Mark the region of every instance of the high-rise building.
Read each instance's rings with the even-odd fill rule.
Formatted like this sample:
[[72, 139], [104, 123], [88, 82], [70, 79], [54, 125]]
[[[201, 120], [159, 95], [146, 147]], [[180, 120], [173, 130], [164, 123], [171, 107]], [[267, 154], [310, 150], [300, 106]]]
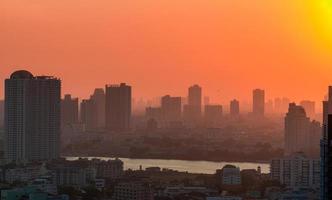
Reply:
[[63, 97], [65, 98], [61, 100], [61, 122], [62, 126], [78, 123], [78, 98], [72, 98], [70, 94], [67, 94]]
[[204, 119], [207, 126], [213, 127], [217, 127], [220, 123], [222, 119], [223, 111], [222, 105], [205, 105], [204, 114]]
[[131, 86], [124, 84], [126, 83], [122, 83], [119, 85], [106, 85], [106, 120], [106, 128], [111, 131], [125, 131], [130, 129], [131, 113]]
[[10, 78], [5, 80], [5, 155], [8, 162], [24, 162], [55, 159], [59, 158], [60, 135], [61, 89], [61, 82], [59, 79], [49, 76], [33, 76], [29, 71], [20, 70], [11, 74]]
[[190, 124], [197, 124], [199, 121], [201, 117], [202, 113], [202, 88], [198, 85], [194, 85], [188, 88], [188, 104], [186, 105], [184, 105], [183, 116], [186, 122]]
[[275, 98], [274, 103], [274, 112], [276, 113], [283, 114], [287, 112], [290, 101], [288, 98], [282, 97], [284, 98]]
[[4, 125], [4, 100], [0, 100], [0, 127], [3, 127]]
[[310, 117], [312, 120], [315, 116], [315, 103], [314, 101], [304, 100], [305, 101], [301, 101], [300, 104], [305, 110], [308, 117]]
[[240, 113], [240, 108], [239, 101], [235, 99], [231, 101], [230, 104], [230, 115], [233, 116], [238, 116]]
[[161, 108], [163, 116], [163, 120], [164, 120], [166, 124], [169, 124], [171, 122], [177, 122], [181, 120], [181, 97], [172, 97], [169, 95], [165, 95], [167, 96], [163, 96], [161, 100]]
[[265, 91], [260, 89], [257, 89], [253, 90], [253, 114], [256, 116], [264, 116], [265, 108]]
[[105, 128], [105, 93], [103, 88], [96, 88], [92, 96], [91, 97], [95, 104], [96, 113], [96, 117], [97, 127], [100, 128]]
[[320, 184], [320, 159], [313, 159], [307, 158], [303, 153], [298, 153], [290, 156], [282, 157], [284, 158], [275, 159], [271, 160], [270, 166], [271, 172], [271, 178], [275, 180], [279, 180], [280, 183], [292, 188], [305, 188], [318, 189]]
[[317, 158], [319, 155], [319, 143], [321, 132], [321, 128], [319, 123], [315, 121], [311, 121], [306, 115], [304, 108], [295, 104], [294, 102], [289, 105], [289, 110], [285, 118], [285, 155], [288, 156], [298, 152], [302, 152], [309, 157], [313, 157]]
[[321, 141], [321, 185], [320, 190], [321, 196], [320, 200], [328, 200], [332, 198], [332, 193], [331, 195], [332, 187], [332, 86], [329, 86], [328, 91], [328, 95], [327, 100], [323, 101], [323, 135]]
[[80, 105], [80, 110], [81, 122], [85, 125], [85, 129], [89, 131], [92, 131], [97, 129], [97, 107], [95, 101], [94, 102], [91, 98], [89, 99], [83, 99]]

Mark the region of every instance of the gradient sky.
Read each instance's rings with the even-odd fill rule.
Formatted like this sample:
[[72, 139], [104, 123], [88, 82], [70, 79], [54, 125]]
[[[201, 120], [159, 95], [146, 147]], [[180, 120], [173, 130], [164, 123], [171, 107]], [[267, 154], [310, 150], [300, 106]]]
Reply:
[[[258, 87], [266, 90], [267, 99], [277, 96], [287, 96], [295, 100], [307, 99], [319, 101], [323, 99], [328, 85], [332, 83], [332, 0], [0, 0], [0, 80], [6, 79], [12, 71], [19, 69], [27, 69], [35, 74], [54, 75], [61, 78], [63, 82], [63, 93], [71, 93], [75, 96], [86, 97], [97, 87], [102, 87], [107, 83], [127, 82], [132, 85], [135, 97], [149, 97], [159, 96], [167, 93], [173, 95], [186, 95], [188, 85], [197, 83], [203, 86], [205, 95], [209, 95], [214, 102], [228, 102], [231, 98], [251, 99], [251, 90]], [[0, 98], [3, 98], [3, 80], [0, 84]]]

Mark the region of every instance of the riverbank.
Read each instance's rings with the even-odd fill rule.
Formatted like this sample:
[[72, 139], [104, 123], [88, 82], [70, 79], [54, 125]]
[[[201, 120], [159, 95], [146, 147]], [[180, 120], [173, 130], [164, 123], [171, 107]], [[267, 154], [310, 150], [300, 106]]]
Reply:
[[215, 159], [207, 157], [201, 159], [197, 158], [192, 158], [181, 156], [157, 156], [159, 155], [153, 156], [150, 155], [146, 156], [132, 156], [117, 154], [118, 155], [110, 154], [97, 154], [99, 155], [91, 154], [83, 154], [79, 153], [81, 154], [62, 154], [62, 157], [109, 157], [114, 158], [119, 157], [131, 159], [148, 159], [167, 160], [174, 160], [193, 161], [199, 161], [218, 162], [229, 162], [248, 163], [262, 163], [269, 164], [271, 160], [262, 160], [244, 159]]
[[[262, 173], [269, 173], [269, 164], [265, 163], [240, 162], [224, 162], [202, 161], [192, 161], [184, 160], [150, 159], [138, 159], [124, 158], [120, 157], [118, 158], [124, 162], [124, 167], [127, 171], [127, 169], [137, 170], [141, 168], [144, 169], [148, 167], [158, 167], [168, 169], [176, 170], [182, 172], [194, 173], [207, 174], [214, 174], [217, 169], [221, 169], [224, 166], [230, 164], [240, 168], [241, 170], [246, 169], [256, 169], [260, 166]], [[82, 158], [86, 158], [91, 159], [95, 158], [105, 160], [114, 159], [114, 157], [91, 157], [79, 156]], [[80, 157], [66, 157], [67, 160], [75, 160]]]

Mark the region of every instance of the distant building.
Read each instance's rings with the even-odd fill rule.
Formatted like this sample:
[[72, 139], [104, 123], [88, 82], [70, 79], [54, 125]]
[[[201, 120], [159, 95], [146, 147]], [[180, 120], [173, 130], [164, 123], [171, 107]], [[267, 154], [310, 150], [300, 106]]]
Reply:
[[310, 117], [312, 119], [316, 118], [315, 117], [315, 102], [313, 101], [303, 100], [305, 101], [301, 101], [300, 104], [305, 110], [308, 117]]
[[287, 187], [296, 188], [307, 188], [318, 189], [320, 185], [320, 159], [311, 159], [307, 158], [304, 154], [296, 154], [278, 159], [273, 159], [270, 164], [271, 174], [271, 179], [279, 180], [281, 184], [285, 184]]
[[181, 105], [181, 97], [172, 97], [169, 95], [165, 95], [167, 96], [163, 96], [161, 100], [161, 107], [163, 118], [163, 119], [165, 122], [166, 126], [170, 126], [168, 125], [174, 122], [179, 122], [181, 119], [181, 110], [182, 112]]
[[201, 118], [202, 114], [202, 88], [198, 85], [194, 85], [188, 88], [188, 104], [184, 105], [183, 108], [183, 117], [187, 125], [192, 126], [194, 126], [198, 124]]
[[56, 78], [48, 76], [34, 76], [28, 71], [21, 70], [11, 74], [10, 78], [5, 80], [5, 153], [7, 161], [26, 162], [40, 160], [50, 160], [59, 158], [60, 134], [61, 90], [61, 81]]
[[98, 129], [97, 128], [97, 107], [95, 101], [90, 98], [91, 99], [83, 99], [80, 105], [80, 110], [81, 122], [85, 125], [85, 129], [89, 131]]
[[126, 83], [122, 83], [119, 85], [106, 85], [106, 126], [109, 131], [126, 131], [130, 129], [131, 113], [131, 86], [124, 84]]
[[151, 186], [150, 183], [139, 180], [123, 180], [116, 184], [115, 186], [113, 191], [114, 191], [113, 195], [112, 200], [153, 200], [153, 191]]
[[319, 122], [314, 121], [310, 121], [310, 120], [306, 115], [304, 108], [293, 103], [289, 104], [289, 105], [289, 110], [285, 118], [285, 155], [291, 155], [298, 152], [303, 152], [306, 156], [310, 157], [314, 157], [319, 158], [319, 142], [321, 134], [321, 128]]
[[4, 125], [4, 100], [0, 100], [0, 127], [3, 127]]
[[91, 98], [94, 102], [96, 111], [96, 119], [97, 127], [100, 128], [105, 128], [105, 93], [103, 88], [96, 88]]
[[204, 117], [206, 124], [207, 125], [211, 127], [217, 127], [220, 123], [222, 119], [223, 111], [222, 105], [205, 105], [204, 116]]
[[264, 116], [265, 110], [265, 91], [260, 89], [257, 89], [253, 90], [253, 115], [258, 116]]
[[65, 98], [61, 100], [61, 122], [62, 126], [79, 123], [78, 122], [78, 108], [79, 104], [78, 102], [78, 98], [72, 98], [70, 94], [67, 94], [63, 97]]
[[153, 119], [159, 124], [163, 123], [162, 122], [163, 116], [162, 112], [162, 108], [160, 107], [147, 107], [145, 113], [145, 117], [146, 121], [148, 121], [152, 119]]
[[119, 159], [110, 160], [106, 161], [97, 159], [94, 159], [90, 162], [92, 162], [92, 167], [96, 169], [96, 177], [98, 178], [102, 178], [117, 179], [121, 177], [123, 175], [124, 171], [124, 166], [123, 162]]
[[241, 185], [241, 175], [240, 170], [239, 168], [232, 165], [226, 165], [221, 169], [220, 173], [221, 177], [221, 184], [225, 186], [232, 186]]
[[233, 116], [238, 116], [240, 113], [240, 108], [239, 101], [235, 99], [231, 101], [230, 104], [230, 115]]
[[320, 192], [321, 194], [320, 199], [323, 200], [327, 200], [332, 198], [332, 164], [331, 160], [332, 156], [332, 86], [329, 86], [328, 91], [328, 97], [326, 101], [323, 101], [323, 136], [321, 140], [320, 150], [321, 154], [321, 183]]
[[274, 103], [274, 112], [276, 113], [283, 114], [287, 112], [289, 103], [290, 103], [290, 100], [288, 98], [282, 97], [284, 98], [275, 98]]

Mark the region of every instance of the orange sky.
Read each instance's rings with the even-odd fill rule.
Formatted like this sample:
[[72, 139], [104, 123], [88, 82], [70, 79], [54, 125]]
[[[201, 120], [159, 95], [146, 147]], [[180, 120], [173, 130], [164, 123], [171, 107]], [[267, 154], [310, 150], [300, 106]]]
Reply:
[[[309, 6], [309, 0], [148, 0], [0, 0], [0, 79], [2, 80], [9, 76], [12, 71], [18, 69], [27, 69], [36, 74], [56, 75], [63, 80], [63, 93], [71, 93], [75, 96], [87, 97], [95, 87], [102, 87], [107, 83], [127, 82], [133, 86], [134, 97], [152, 97], [166, 94], [177, 95], [185, 95], [188, 86], [197, 83], [203, 86], [205, 95], [209, 95], [213, 102], [228, 102], [231, 98], [250, 99], [252, 89], [258, 87], [266, 90], [267, 98], [278, 96], [287, 96], [296, 101], [306, 99], [321, 101], [328, 85], [332, 83], [332, 42], [320, 34]], [[3, 80], [0, 84], [0, 98], [3, 98]], [[320, 22], [320, 26], [326, 26], [327, 20]]]

